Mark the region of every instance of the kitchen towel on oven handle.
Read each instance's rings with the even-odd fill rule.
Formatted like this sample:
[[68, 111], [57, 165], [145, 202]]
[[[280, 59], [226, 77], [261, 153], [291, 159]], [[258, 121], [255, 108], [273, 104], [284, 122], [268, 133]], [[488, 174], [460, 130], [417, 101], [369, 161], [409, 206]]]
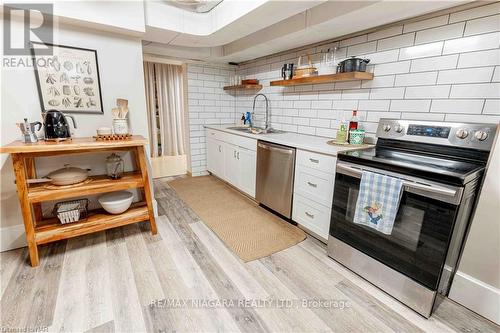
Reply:
[[365, 225], [385, 234], [391, 235], [395, 219], [398, 211], [403, 189], [403, 180], [363, 170], [362, 174], [353, 222], [359, 224]]

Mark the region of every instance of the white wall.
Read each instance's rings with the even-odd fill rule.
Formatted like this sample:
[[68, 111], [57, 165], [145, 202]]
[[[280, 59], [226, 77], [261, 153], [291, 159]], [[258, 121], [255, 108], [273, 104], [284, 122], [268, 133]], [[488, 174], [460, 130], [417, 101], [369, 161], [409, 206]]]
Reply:
[[[468, 10], [435, 17], [417, 22], [402, 24], [377, 31], [326, 44], [320, 43], [299, 51], [295, 50], [261, 58], [242, 64], [237, 72], [250, 78], [258, 78], [264, 86], [263, 91], [271, 101], [271, 122], [274, 127], [288, 131], [334, 138], [341, 119], [350, 119], [353, 109], [360, 110], [358, 114], [363, 120], [362, 125], [373, 137], [379, 117], [474, 122], [499, 122], [500, 115], [500, 2]], [[283, 63], [297, 62], [298, 55], [312, 53], [315, 60], [319, 60], [319, 52], [335, 45], [340, 47], [339, 52], [343, 57], [355, 55], [371, 59], [369, 69], [376, 77], [370, 81], [358, 81], [288, 87], [269, 87], [269, 81], [280, 79], [280, 69]], [[236, 106], [239, 113], [247, 111], [252, 106], [252, 96], [237, 97]]]
[[193, 176], [197, 176], [207, 174], [206, 167], [206, 156], [205, 133], [203, 126], [206, 124], [234, 124], [235, 99], [234, 95], [223, 90], [224, 86], [229, 85], [230, 78], [235, 72], [235, 66], [211, 64], [188, 64], [188, 101], [191, 159], [191, 172]]
[[451, 288], [449, 297], [457, 302], [466, 306], [500, 325], [500, 225], [498, 217], [498, 206], [500, 202], [500, 178], [498, 174], [500, 167], [500, 136], [498, 136], [495, 148], [491, 156], [488, 169], [478, 203], [477, 210], [472, 223], [458, 269]]
[[[145, 104], [145, 99], [141, 40], [134, 38], [130, 38], [101, 32], [61, 26], [55, 32], [55, 44], [73, 46], [97, 50], [98, 58], [104, 111], [103, 115], [86, 115], [74, 114], [79, 128], [74, 130], [74, 135], [79, 137], [95, 135], [95, 128], [102, 126], [111, 126], [111, 109], [116, 103], [116, 98], [125, 98], [129, 100], [130, 122], [133, 133], [147, 137], [147, 118]], [[26, 116], [30, 121], [41, 120], [41, 111], [33, 68], [2, 69], [2, 74], [1, 129], [1, 143], [5, 144], [14, 140], [21, 139], [20, 130], [14, 125]], [[1, 238], [0, 251], [24, 245], [24, 230], [14, 182], [14, 175], [12, 169], [12, 162], [9, 156], [4, 154], [0, 161], [1, 171], [0, 226]], [[92, 173], [103, 173], [105, 169], [104, 159], [108, 154], [90, 155], [79, 155], [47, 159], [36, 159], [40, 169], [40, 175], [44, 175], [50, 171], [61, 167], [64, 163], [69, 162], [76, 166], [93, 168]], [[15, 23], [13, 29], [21, 29], [21, 24]], [[127, 159], [129, 166], [131, 162]]]

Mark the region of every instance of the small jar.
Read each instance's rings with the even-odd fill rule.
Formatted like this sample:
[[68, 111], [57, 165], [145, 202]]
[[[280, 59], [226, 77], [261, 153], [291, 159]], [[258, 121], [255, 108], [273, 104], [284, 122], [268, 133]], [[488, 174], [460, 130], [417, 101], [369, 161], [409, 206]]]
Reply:
[[107, 175], [112, 179], [118, 179], [122, 177], [124, 170], [124, 162], [122, 158], [118, 155], [114, 153], [109, 156], [106, 159]]
[[128, 119], [124, 118], [126, 119], [114, 119], [113, 122], [113, 128], [114, 134], [124, 135], [125, 134], [129, 134]]

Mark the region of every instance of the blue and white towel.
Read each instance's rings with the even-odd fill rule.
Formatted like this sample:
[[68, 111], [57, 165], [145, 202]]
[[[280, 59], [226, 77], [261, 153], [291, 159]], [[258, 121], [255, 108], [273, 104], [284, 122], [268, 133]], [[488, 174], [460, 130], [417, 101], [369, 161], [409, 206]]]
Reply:
[[400, 179], [366, 171], [363, 171], [360, 184], [360, 188], [356, 204], [355, 215], [353, 221], [355, 223], [365, 225], [385, 234], [391, 235], [394, 223], [398, 210], [402, 194], [403, 181]]

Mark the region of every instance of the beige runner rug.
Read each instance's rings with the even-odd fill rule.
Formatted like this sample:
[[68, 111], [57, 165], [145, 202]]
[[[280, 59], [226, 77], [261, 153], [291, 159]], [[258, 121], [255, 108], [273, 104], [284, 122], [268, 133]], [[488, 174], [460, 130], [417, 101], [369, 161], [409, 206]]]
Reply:
[[303, 231], [262, 208], [256, 203], [243, 195], [223, 182], [212, 176], [204, 176], [202, 177], [191, 177], [174, 180], [168, 183], [177, 193], [184, 202], [188, 204], [206, 225], [217, 234], [222, 241], [245, 262], [265, 257], [294, 245], [304, 240], [306, 236]]

